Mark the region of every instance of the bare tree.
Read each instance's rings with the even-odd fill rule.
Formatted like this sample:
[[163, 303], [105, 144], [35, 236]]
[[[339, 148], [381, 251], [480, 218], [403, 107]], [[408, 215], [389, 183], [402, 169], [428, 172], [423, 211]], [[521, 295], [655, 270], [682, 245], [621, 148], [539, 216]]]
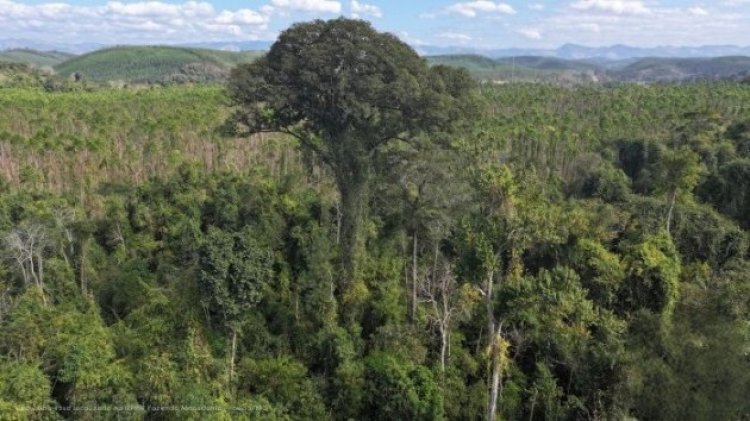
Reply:
[[[25, 286], [32, 284], [36, 285], [42, 291], [44, 291], [44, 257], [46, 250], [49, 246], [49, 241], [47, 229], [43, 225], [37, 224], [21, 225], [5, 235], [3, 239], [7, 258], [13, 262], [20, 272]], [[44, 301], [46, 305], [46, 297]]]
[[470, 315], [472, 300], [469, 288], [462, 288], [457, 281], [451, 266], [448, 262], [442, 261], [433, 270], [430, 276], [425, 276], [420, 289], [420, 301], [429, 304], [430, 308], [428, 315], [431, 324], [435, 326], [440, 336], [440, 366], [443, 373], [450, 353], [450, 337], [452, 329], [454, 323]]

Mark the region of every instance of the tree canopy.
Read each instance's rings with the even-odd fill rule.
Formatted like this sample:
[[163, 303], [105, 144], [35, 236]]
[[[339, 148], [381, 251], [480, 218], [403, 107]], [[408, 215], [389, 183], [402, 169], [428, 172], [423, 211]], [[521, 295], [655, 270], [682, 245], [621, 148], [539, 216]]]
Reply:
[[470, 96], [474, 82], [464, 71], [441, 66], [431, 68], [413, 49], [393, 35], [376, 31], [365, 21], [340, 18], [334, 20], [299, 23], [282, 32], [266, 56], [253, 63], [240, 66], [233, 71], [230, 82], [230, 95], [241, 108], [230, 122], [247, 133], [280, 132], [293, 136], [305, 148], [315, 153], [333, 172], [342, 200], [342, 256], [347, 275], [344, 283], [351, 283], [357, 275], [357, 261], [362, 250], [361, 226], [366, 215], [375, 152], [394, 140], [409, 142], [417, 135], [440, 132], [457, 123], [471, 110]]

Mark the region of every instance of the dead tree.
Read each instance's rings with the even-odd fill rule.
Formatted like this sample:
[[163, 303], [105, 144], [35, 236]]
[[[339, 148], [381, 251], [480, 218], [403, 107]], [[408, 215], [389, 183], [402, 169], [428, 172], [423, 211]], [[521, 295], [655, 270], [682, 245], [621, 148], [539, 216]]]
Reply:
[[[35, 224], [19, 226], [5, 235], [3, 239], [7, 258], [12, 261], [15, 267], [19, 270], [24, 286], [35, 285], [44, 293], [44, 263], [45, 253], [49, 245], [49, 241], [47, 229], [43, 225]], [[46, 299], [42, 293], [45, 303], [46, 305]]]
[[425, 276], [420, 288], [420, 301], [429, 305], [428, 318], [431, 324], [437, 329], [440, 339], [439, 355], [441, 372], [444, 373], [447, 361], [450, 355], [450, 337], [454, 323], [469, 315], [472, 302], [471, 297], [464, 292], [471, 290], [459, 285], [453, 272], [451, 265], [442, 260], [433, 270], [429, 276]]

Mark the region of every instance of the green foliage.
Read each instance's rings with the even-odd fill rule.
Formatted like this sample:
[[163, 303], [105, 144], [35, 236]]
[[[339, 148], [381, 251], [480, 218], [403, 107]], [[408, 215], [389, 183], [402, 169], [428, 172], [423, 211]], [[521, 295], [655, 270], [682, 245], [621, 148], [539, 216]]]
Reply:
[[750, 225], [749, 217], [750, 213], [750, 159], [744, 158], [728, 162], [720, 167], [719, 171], [708, 179], [702, 187], [700, 193], [708, 202], [712, 204], [723, 213], [734, 219], [746, 230]]
[[[631, 414], [640, 418], [725, 418], [730, 419], [744, 416], [748, 410], [746, 395], [750, 387], [747, 356], [747, 322], [738, 322], [745, 317], [732, 312], [717, 311], [716, 306], [724, 306], [728, 284], [711, 275], [708, 268], [697, 266], [690, 269], [684, 276], [682, 297], [676, 307], [673, 327], [660, 344], [649, 343], [644, 349], [632, 345], [622, 395], [618, 398]], [[639, 326], [633, 340], [650, 342], [643, 328]], [[748, 280], [735, 278], [732, 282], [734, 288], [747, 288]], [[747, 309], [747, 302], [739, 306]], [[654, 348], [664, 355], [653, 352]]]
[[558, 386], [555, 379], [549, 369], [544, 364], [536, 364], [537, 372], [530, 391], [532, 397], [529, 404], [529, 409], [530, 417], [540, 414], [543, 419], [564, 419], [570, 417], [571, 403], [562, 401], [565, 395], [562, 389]]
[[199, 252], [199, 264], [201, 268], [199, 276], [199, 287], [204, 298], [203, 303], [209, 312], [230, 326], [236, 323], [241, 316], [252, 310], [262, 297], [262, 293], [273, 277], [273, 254], [256, 239], [256, 234], [250, 227], [236, 234], [229, 234], [212, 227], [208, 232]]
[[422, 367], [404, 363], [387, 354], [376, 354], [371, 356], [366, 360], [365, 383], [365, 402], [361, 419], [376, 420], [408, 419], [419, 420], [436, 420], [443, 419], [443, 404], [439, 386], [435, 382], [430, 371]]
[[[24, 414], [28, 415], [28, 411], [32, 409], [43, 416], [49, 415], [48, 419], [54, 419], [51, 415], [54, 405], [50, 397], [51, 393], [51, 387], [49, 380], [41, 369], [39, 363], [21, 363], [3, 360], [0, 364], [0, 372], [4, 373], [0, 381], [0, 414], [14, 414], [20, 416]], [[45, 407], [49, 414], [43, 413]]]
[[576, 163], [576, 170], [577, 174], [570, 184], [570, 194], [580, 197], [587, 198], [599, 198], [604, 201], [609, 202], [621, 202], [627, 200], [629, 194], [631, 189], [631, 181], [624, 172], [610, 163], [597, 158], [585, 159], [589, 157], [585, 157]]
[[581, 277], [582, 285], [587, 289], [589, 298], [598, 305], [604, 308], [612, 309], [616, 303], [617, 294], [620, 289], [625, 278], [625, 268], [618, 255], [608, 250], [598, 242], [586, 239], [580, 239], [573, 251], [574, 255], [573, 260], [574, 268]]
[[690, 192], [697, 184], [700, 181], [701, 171], [698, 155], [690, 150], [679, 150], [664, 155], [654, 169], [650, 171], [650, 175], [657, 187], [657, 191], [664, 192], [664, 193], [681, 190]]
[[644, 238], [642, 242], [629, 246], [626, 250], [625, 260], [628, 276], [621, 292], [621, 305], [630, 309], [637, 309], [644, 308], [662, 316], [665, 323], [669, 323], [679, 295], [679, 280], [681, 265], [678, 254], [670, 238], [666, 234], [662, 233]]
[[327, 418], [325, 407], [319, 394], [304, 365], [288, 357], [282, 357], [273, 359], [255, 360], [249, 359], [243, 360], [240, 366], [239, 381], [239, 390], [252, 396], [261, 396], [279, 408], [292, 419], [299, 420], [322, 420]]
[[[601, 401], [600, 392], [611, 393], [614, 389], [617, 372], [622, 362], [622, 335], [625, 330], [625, 323], [605, 308], [598, 307], [589, 299], [577, 274], [570, 269], [558, 268], [551, 272], [543, 271], [536, 277], [524, 279], [521, 283], [504, 288], [501, 294], [505, 303], [504, 320], [524, 335], [525, 340], [517, 351], [525, 354], [524, 358], [516, 358], [520, 364], [536, 360], [537, 366], [521, 366], [529, 378], [540, 376], [536, 382], [543, 382], [527, 393], [545, 393], [550, 411], [561, 411], [556, 405], [562, 405], [563, 398], [568, 399], [566, 405], [584, 405], [592, 410], [609, 411], [612, 404], [611, 400]], [[550, 367], [554, 369], [555, 377], [549, 372]], [[558, 383], [565, 386], [558, 391]]]

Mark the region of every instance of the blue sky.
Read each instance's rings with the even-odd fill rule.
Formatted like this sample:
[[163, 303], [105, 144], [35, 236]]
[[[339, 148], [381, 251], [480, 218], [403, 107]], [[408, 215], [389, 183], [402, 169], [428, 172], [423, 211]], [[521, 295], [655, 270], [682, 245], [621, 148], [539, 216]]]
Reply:
[[664, 45], [694, 46], [712, 44], [750, 45], [750, 0], [541, 0], [537, 1], [441, 0], [172, 0], [152, 1], [106, 0], [0, 0], [0, 39], [11, 38], [48, 42], [125, 44], [184, 43], [215, 41], [270, 40], [292, 22], [317, 18], [358, 17], [369, 20], [379, 29], [393, 32], [417, 48], [421, 45], [467, 46], [481, 48], [550, 48], [569, 43], [597, 46], [623, 44], [646, 47]]

